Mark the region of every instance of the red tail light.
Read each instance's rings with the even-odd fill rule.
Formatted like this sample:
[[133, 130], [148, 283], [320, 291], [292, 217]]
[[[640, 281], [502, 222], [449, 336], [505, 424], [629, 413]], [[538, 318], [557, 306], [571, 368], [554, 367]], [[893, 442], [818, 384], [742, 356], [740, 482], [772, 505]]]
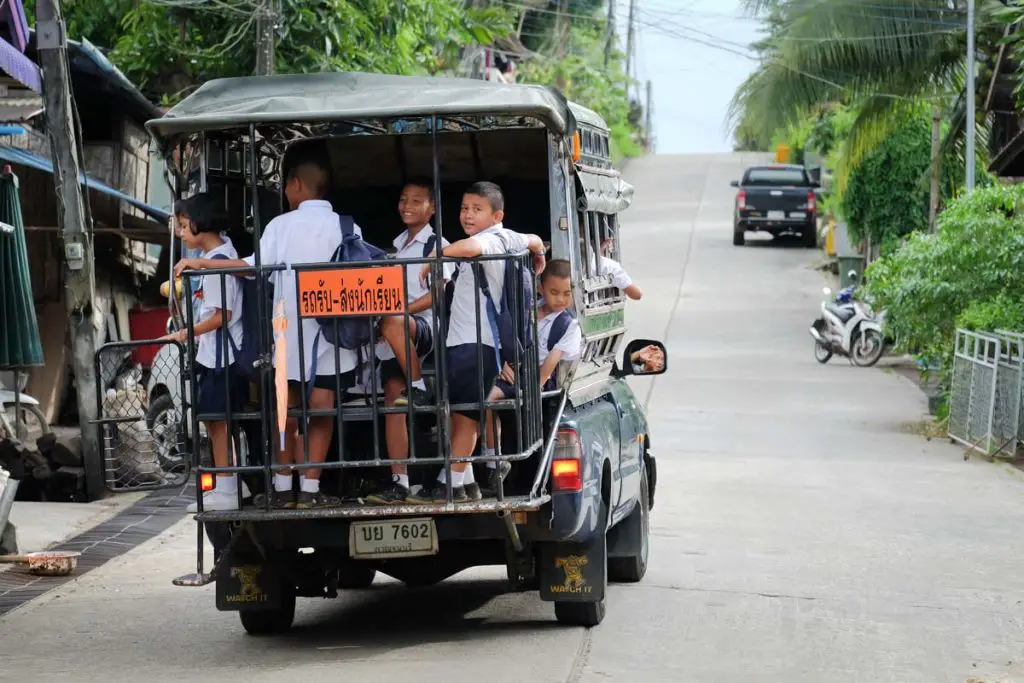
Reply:
[[807, 196], [807, 205], [808, 211], [816, 211], [816, 196], [814, 192], [810, 191]]
[[213, 473], [205, 472], [200, 475], [200, 488], [203, 493], [213, 490], [215, 487], [215, 478]]
[[583, 446], [578, 434], [574, 429], [565, 428], [558, 431], [551, 467], [552, 481], [552, 490], [558, 492], [578, 492], [582, 490], [582, 458]]
[[746, 191], [740, 190], [737, 194], [736, 200], [737, 208], [741, 210], [746, 208]]

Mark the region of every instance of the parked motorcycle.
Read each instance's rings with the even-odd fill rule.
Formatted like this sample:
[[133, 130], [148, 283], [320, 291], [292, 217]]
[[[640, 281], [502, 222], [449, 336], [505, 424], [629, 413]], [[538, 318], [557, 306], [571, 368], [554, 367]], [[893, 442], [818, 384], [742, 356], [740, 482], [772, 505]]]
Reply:
[[835, 301], [830, 301], [832, 290], [826, 286], [823, 290], [825, 297], [821, 304], [821, 314], [808, 329], [815, 342], [815, 359], [820, 363], [825, 364], [836, 354], [846, 357], [854, 364], [861, 367], [871, 367], [879, 361], [885, 350], [885, 340], [882, 330], [884, 322], [884, 312], [876, 316], [867, 304], [856, 300], [853, 296], [854, 287], [843, 288]]

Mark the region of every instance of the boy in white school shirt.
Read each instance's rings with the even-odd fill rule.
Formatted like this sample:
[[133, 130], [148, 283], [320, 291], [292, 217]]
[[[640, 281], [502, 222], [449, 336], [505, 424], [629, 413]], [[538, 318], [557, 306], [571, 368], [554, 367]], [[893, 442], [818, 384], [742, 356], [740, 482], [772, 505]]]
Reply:
[[[579, 359], [582, 343], [581, 327], [568, 310], [573, 302], [570, 262], [563, 259], [554, 259], [548, 262], [540, 278], [540, 292], [542, 299], [537, 312], [537, 328], [541, 391], [554, 390], [557, 386], [556, 371], [561, 360], [570, 361]], [[506, 361], [487, 400], [494, 401], [513, 398], [515, 394], [516, 371]], [[495, 456], [495, 445], [498, 441], [493, 412], [489, 409], [486, 414], [486, 426], [484, 456]], [[487, 461], [487, 466], [491, 473], [490, 488], [496, 492], [500, 480], [504, 479], [510, 469], [509, 462]]]
[[[425, 403], [428, 398], [425, 385], [420, 374], [420, 363], [431, 354], [434, 348], [432, 298], [431, 289], [419, 278], [420, 264], [405, 266], [405, 276], [408, 293], [409, 326], [406, 330], [404, 316], [382, 317], [381, 333], [386, 341], [377, 347], [377, 357], [380, 361], [380, 376], [387, 406], [406, 405], [409, 398], [403, 395], [406, 390], [405, 368], [409, 369], [414, 403]], [[435, 234], [430, 222], [435, 212], [432, 184], [428, 179], [415, 178], [406, 183], [399, 198], [398, 207], [399, 216], [406, 228], [393, 242], [396, 249], [395, 259], [421, 259], [434, 252], [437, 242], [445, 249], [451, 243]], [[390, 460], [407, 459], [410, 452], [406, 414], [387, 414], [384, 419], [387, 453]], [[410, 493], [407, 465], [391, 465], [392, 481], [388, 486], [367, 496], [367, 501], [376, 504], [391, 504], [404, 502]], [[444, 279], [449, 280], [454, 273], [455, 264], [444, 264]], [[410, 339], [411, 357], [406, 359], [406, 336]]]
[[[342, 241], [340, 218], [325, 198], [330, 184], [329, 171], [324, 161], [312, 156], [293, 165], [285, 176], [285, 192], [291, 211], [276, 217], [267, 224], [260, 241], [261, 262], [264, 266], [328, 262]], [[276, 301], [283, 299], [288, 326], [286, 334], [289, 407], [300, 406], [300, 391], [307, 390], [307, 382], [312, 384], [307, 403], [309, 409], [329, 409], [335, 406], [335, 393], [339, 380], [343, 391], [355, 385], [357, 356], [354, 351], [327, 344], [319, 344], [314, 375], [313, 348], [320, 326], [316, 319], [298, 319], [295, 272], [278, 271], [273, 274]], [[271, 506], [277, 508], [303, 508], [339, 506], [341, 500], [320, 491], [320, 469], [307, 469], [300, 473], [300, 491], [294, 493], [292, 471], [284, 470], [275, 474], [270, 499]], [[305, 460], [297, 457], [304, 443], [295, 418], [287, 418], [285, 448], [279, 455], [281, 464], [301, 462], [324, 463], [333, 434], [333, 417], [310, 417], [308, 427], [309, 451]], [[255, 255], [238, 261], [191, 260], [184, 268], [180, 262], [175, 270], [211, 268], [253, 267]], [[297, 326], [302, 323], [304, 345], [299, 346]], [[305, 378], [300, 371], [300, 351], [303, 355]], [[259, 506], [265, 503], [258, 495], [254, 501]], [[336, 352], [339, 365], [335, 367]]]
[[[477, 284], [471, 262], [458, 263], [458, 277], [455, 282], [446, 343], [446, 380], [451, 404], [478, 404], [483, 402], [500, 370], [497, 359], [498, 340], [494, 339], [488, 319], [485, 298], [481, 295], [477, 306]], [[444, 257], [471, 258], [484, 255], [515, 254], [529, 249], [534, 255], [534, 268], [539, 274], [545, 267], [545, 246], [538, 236], [521, 234], [503, 227], [504, 198], [500, 188], [492, 182], [476, 182], [465, 191], [460, 212], [460, 222], [468, 237], [443, 248]], [[451, 454], [453, 458], [470, 457], [475, 450], [480, 431], [479, 410], [475, 408], [464, 411], [451, 410]], [[481, 494], [468, 462], [451, 464], [453, 500], [459, 502], [480, 498]], [[504, 261], [488, 260], [479, 262], [495, 303], [501, 299], [504, 283]], [[438, 479], [407, 499], [411, 503], [426, 504], [446, 501], [445, 472], [443, 468]], [[477, 318], [480, 322], [483, 366], [478, 365]], [[421, 281], [431, 272], [429, 263], [421, 271]], [[480, 393], [480, 374], [483, 378], [483, 394]]]

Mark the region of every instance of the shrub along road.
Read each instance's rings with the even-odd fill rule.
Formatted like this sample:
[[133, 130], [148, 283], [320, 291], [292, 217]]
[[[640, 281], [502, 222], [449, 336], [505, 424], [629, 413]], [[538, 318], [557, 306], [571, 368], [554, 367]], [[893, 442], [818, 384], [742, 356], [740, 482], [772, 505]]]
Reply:
[[1000, 467], [962, 458], [960, 450], [940, 441], [926, 442], [905, 428], [925, 413], [925, 398], [912, 384], [888, 371], [858, 369], [841, 362], [818, 366], [806, 330], [818, 305], [821, 282], [808, 249], [767, 246], [754, 239], [744, 249], [731, 246], [729, 183], [754, 157], [654, 157], [632, 162], [626, 171], [637, 188], [635, 204], [623, 218], [625, 264], [646, 292], [627, 312], [634, 336], [667, 337], [670, 372], [653, 382], [636, 383], [642, 398], [650, 391], [653, 444], [659, 457], [659, 488], [653, 513], [651, 566], [643, 584], [611, 588], [606, 622], [590, 632], [555, 625], [551, 608], [530, 594], [504, 594], [500, 567], [470, 571], [433, 589], [409, 590], [388, 582], [335, 601], [302, 601], [295, 631], [276, 640], [245, 637], [234, 615], [214, 611], [212, 590], [174, 589], [169, 580], [191, 566], [194, 528], [190, 520], [54, 593], [0, 620], [0, 672], [11, 678], [113, 683], [120, 681], [330, 681], [513, 682], [846, 681], [990, 681], [1024, 673], [1015, 658], [1024, 648], [1023, 609], [1024, 480]]

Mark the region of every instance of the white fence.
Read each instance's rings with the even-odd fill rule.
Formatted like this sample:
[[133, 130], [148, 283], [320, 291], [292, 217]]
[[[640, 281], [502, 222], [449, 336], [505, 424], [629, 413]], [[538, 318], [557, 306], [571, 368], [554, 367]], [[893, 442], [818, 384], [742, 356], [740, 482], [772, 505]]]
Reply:
[[1024, 334], [1002, 330], [991, 332], [974, 332], [957, 329], [956, 334], [948, 430], [949, 438], [979, 452], [992, 456], [1015, 457], [1018, 448], [1024, 441], [1024, 399]]

